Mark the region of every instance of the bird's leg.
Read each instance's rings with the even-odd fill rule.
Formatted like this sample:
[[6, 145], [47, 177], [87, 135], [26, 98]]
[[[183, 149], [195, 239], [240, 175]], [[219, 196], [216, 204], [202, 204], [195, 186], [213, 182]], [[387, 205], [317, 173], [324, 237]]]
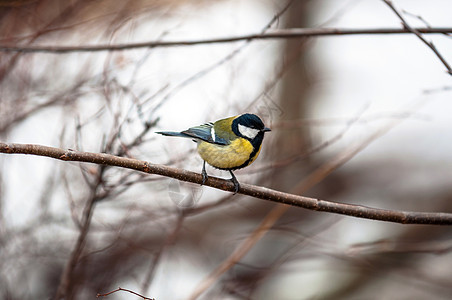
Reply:
[[240, 185], [238, 181], [235, 176], [231, 170], [229, 170], [230, 173], [232, 177], [231, 180], [233, 183], [235, 188], [234, 190], [234, 194], [235, 194], [239, 191], [240, 187]]
[[203, 163], [202, 176], [203, 177], [201, 185], [204, 185], [208, 178], [208, 177], [205, 167], [206, 162], [204, 161]]

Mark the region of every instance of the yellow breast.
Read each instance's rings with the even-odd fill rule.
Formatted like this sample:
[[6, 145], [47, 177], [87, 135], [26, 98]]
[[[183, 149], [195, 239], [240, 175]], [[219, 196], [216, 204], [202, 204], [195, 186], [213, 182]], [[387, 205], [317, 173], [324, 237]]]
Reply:
[[[234, 169], [240, 167], [244, 167], [252, 163], [257, 157], [259, 153], [260, 149], [256, 153], [251, 159], [250, 156], [254, 150], [252, 145], [247, 139], [237, 138], [228, 145], [218, 145], [209, 143], [202, 141], [198, 143], [197, 151], [200, 155], [206, 162], [214, 167], [222, 169]], [[245, 165], [244, 164], [248, 161], [250, 162]]]

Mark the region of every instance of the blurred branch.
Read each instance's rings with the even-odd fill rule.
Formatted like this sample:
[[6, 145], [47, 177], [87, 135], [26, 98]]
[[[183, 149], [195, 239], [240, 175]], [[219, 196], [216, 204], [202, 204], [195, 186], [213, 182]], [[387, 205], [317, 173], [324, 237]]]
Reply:
[[165, 250], [171, 245], [174, 244], [183, 226], [185, 218], [185, 216], [182, 212], [178, 217], [175, 223], [173, 230], [167, 236], [156, 253], [154, 255], [153, 259], [151, 259], [150, 266], [146, 273], [141, 288], [143, 294], [148, 290], [152, 283], [156, 270]]
[[406, 242], [395, 240], [384, 239], [365, 243], [359, 243], [352, 245], [346, 250], [346, 254], [351, 256], [362, 255], [388, 253], [401, 253], [405, 254], [410, 253], [425, 253], [429, 254], [442, 255], [450, 253], [452, 250], [452, 244], [450, 240], [442, 241], [434, 241], [410, 242]]
[[430, 41], [428, 41], [420, 34], [425, 32], [422, 32], [418, 29], [411, 27], [407, 22], [400, 12], [398, 11], [390, 0], [383, 0], [397, 16], [401, 21], [404, 28], [414, 34], [425, 44], [431, 49], [443, 64], [446, 68], [449, 75], [452, 75], [452, 69], [448, 63], [445, 59], [440, 53], [437, 49], [435, 45]]
[[50, 98], [46, 101], [41, 103], [37, 103], [30, 107], [24, 107], [20, 109], [14, 109], [9, 113], [0, 119], [0, 133], [4, 133], [11, 128], [16, 124], [27, 119], [32, 115], [42, 110], [42, 109], [54, 106], [67, 104], [73, 102], [76, 98], [76, 97], [80, 92], [81, 87], [85, 85], [88, 81], [88, 79], [81, 79], [68, 89]]
[[[405, 224], [421, 224], [452, 225], [452, 214], [448, 213], [441, 213], [411, 212], [381, 209], [352, 204], [338, 203], [286, 193], [262, 187], [246, 184], [242, 184], [239, 193], [266, 200], [317, 211], [322, 211], [362, 218]], [[75, 161], [128, 168], [151, 174], [161, 175], [183, 181], [201, 184], [203, 175], [196, 173], [184, 170], [124, 157], [120, 157], [103, 153], [98, 153], [82, 152], [69, 149], [69, 150], [39, 145], [27, 144], [9, 144], [0, 142], [0, 153], [15, 154], [29, 154], [49, 157], [65, 161]], [[230, 181], [210, 176], [205, 185], [218, 189], [231, 192], [234, 191], [234, 184]]]
[[190, 300], [196, 300], [210, 287], [217, 281], [219, 277], [239, 262], [274, 225], [287, 210], [288, 206], [279, 204], [274, 207], [266, 216], [263, 220], [249, 236], [232, 253], [229, 257], [214, 270], [204, 279], [198, 285], [188, 298]]
[[404, 34], [416, 32], [426, 34], [452, 34], [452, 28], [413, 28], [404, 26], [406, 28], [384, 28], [362, 29], [328, 28], [299, 28], [271, 30], [264, 33], [249, 34], [230, 37], [207, 39], [171, 41], [152, 41], [136, 43], [109, 45], [68, 46], [32, 46], [0, 45], [0, 52], [16, 52], [29, 53], [33, 52], [56, 53], [83, 52], [112, 51], [119, 51], [140, 48], [173, 47], [178, 46], [190, 46], [204, 44], [209, 44], [228, 43], [242, 41], [270, 39], [282, 39], [321, 36], [352, 35], [396, 34]]
[[100, 199], [97, 194], [97, 190], [102, 180], [103, 173], [105, 169], [101, 165], [99, 172], [97, 176], [96, 183], [91, 187], [91, 191], [90, 196], [84, 207], [81, 223], [80, 233], [79, 234], [75, 245], [65, 266], [62, 274], [60, 280], [56, 293], [54, 297], [55, 300], [68, 298], [67, 295], [71, 285], [72, 281], [72, 277], [77, 264], [81, 255], [86, 242], [91, 223], [92, 218], [96, 202]]

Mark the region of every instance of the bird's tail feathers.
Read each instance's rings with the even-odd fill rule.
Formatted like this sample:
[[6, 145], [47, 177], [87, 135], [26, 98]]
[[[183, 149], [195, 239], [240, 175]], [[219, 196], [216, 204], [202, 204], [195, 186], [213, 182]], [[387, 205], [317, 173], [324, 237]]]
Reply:
[[155, 133], [160, 134], [166, 136], [185, 137], [183, 138], [194, 138], [190, 136], [181, 132], [161, 131], [163, 132], [157, 132]]

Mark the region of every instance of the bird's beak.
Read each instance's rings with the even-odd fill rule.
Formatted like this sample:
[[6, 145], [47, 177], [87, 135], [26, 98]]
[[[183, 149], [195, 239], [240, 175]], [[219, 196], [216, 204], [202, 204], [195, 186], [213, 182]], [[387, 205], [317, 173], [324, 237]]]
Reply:
[[271, 131], [271, 129], [266, 127], [261, 131], [263, 132], [267, 132]]

